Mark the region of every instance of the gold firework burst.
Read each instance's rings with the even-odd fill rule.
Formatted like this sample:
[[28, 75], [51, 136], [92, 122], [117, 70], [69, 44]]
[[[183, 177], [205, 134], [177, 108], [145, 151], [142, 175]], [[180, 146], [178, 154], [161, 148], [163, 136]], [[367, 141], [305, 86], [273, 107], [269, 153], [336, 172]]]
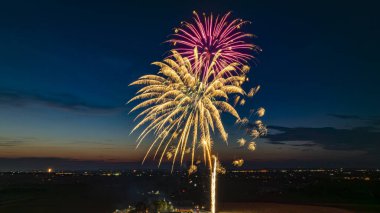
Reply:
[[257, 110], [257, 114], [259, 117], [263, 117], [265, 114], [265, 109], [262, 107], [261, 107]]
[[242, 159], [236, 159], [238, 160], [234, 160], [232, 163], [233, 165], [237, 167], [241, 167], [244, 163], [244, 160]]
[[244, 138], [241, 138], [237, 140], [237, 142], [239, 145], [241, 147], [245, 145], [246, 141]]
[[256, 147], [256, 143], [253, 141], [249, 143], [248, 146], [248, 150], [253, 151], [255, 151]]
[[[236, 95], [245, 96], [246, 94], [241, 86], [246, 79], [246, 74], [249, 70], [248, 66], [240, 67], [240, 64], [234, 63], [228, 65], [217, 71], [214, 62], [209, 65], [205, 77], [199, 70], [204, 69], [202, 60], [198, 58], [197, 50], [195, 47], [194, 52], [195, 65], [193, 66], [187, 58], [183, 57], [176, 51], [172, 51], [172, 58], [163, 59], [163, 62], [154, 62], [153, 64], [160, 67], [160, 72], [156, 75], [145, 75], [129, 85], [144, 85], [129, 102], [137, 100], [142, 100], [142, 102], [136, 105], [131, 112], [141, 109], [145, 109], [135, 118], [140, 120], [132, 132], [139, 128], [144, 128], [138, 138], [138, 147], [148, 134], [154, 134], [155, 139], [151, 144], [143, 160], [143, 163], [151, 152], [155, 149], [153, 157], [159, 156], [159, 166], [165, 154], [171, 159], [173, 167], [178, 156], [182, 165], [186, 153], [191, 154], [191, 167], [194, 163], [195, 153], [197, 148], [202, 149], [204, 163], [209, 164], [209, 168], [212, 168], [212, 141], [211, 134], [216, 129], [220, 134], [223, 141], [227, 141], [228, 135], [224, 128], [221, 117], [221, 113], [225, 112], [233, 115], [236, 119], [240, 120], [240, 116], [233, 106], [228, 103], [228, 100], [231, 95]], [[232, 72], [240, 74], [233, 76], [227, 74]], [[217, 60], [218, 55], [216, 55], [214, 60]], [[175, 148], [170, 150], [171, 145]]]

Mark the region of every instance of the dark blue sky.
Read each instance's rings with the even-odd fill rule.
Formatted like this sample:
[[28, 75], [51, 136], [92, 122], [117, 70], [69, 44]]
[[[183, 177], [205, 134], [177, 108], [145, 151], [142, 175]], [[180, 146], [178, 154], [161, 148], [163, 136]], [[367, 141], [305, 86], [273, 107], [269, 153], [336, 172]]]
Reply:
[[261, 140], [254, 154], [236, 148], [235, 140], [245, 135], [233, 128], [233, 120], [227, 116], [225, 122], [231, 135], [229, 148], [220, 143], [216, 148], [226, 160], [243, 156], [259, 166], [322, 166], [379, 167], [380, 141], [379, 127], [380, 123], [380, 63], [378, 59], [380, 46], [380, 18], [375, 1], [347, 2], [313, 1], [288, 1], [280, 3], [276, 1], [160, 1], [154, 2], [144, 1], [17, 1], [0, 4], [0, 156], [9, 168], [15, 165], [4, 159], [29, 157], [41, 159], [47, 157], [68, 159], [112, 161], [139, 161], [145, 148], [134, 150], [136, 134], [129, 136], [133, 115], [126, 114], [132, 106], [124, 105], [137, 89], [128, 87], [129, 83], [142, 74], [157, 72], [157, 68], [149, 64], [165, 57], [170, 46], [163, 43], [182, 20], [190, 20], [193, 10], [222, 14], [233, 10], [233, 17], [253, 21], [242, 29], [258, 36], [252, 41], [263, 49], [251, 73], [252, 85], [261, 84], [261, 90], [250, 103], [238, 110], [242, 115], [247, 114], [249, 109], [263, 106], [268, 110], [264, 122], [271, 127], [271, 135]]

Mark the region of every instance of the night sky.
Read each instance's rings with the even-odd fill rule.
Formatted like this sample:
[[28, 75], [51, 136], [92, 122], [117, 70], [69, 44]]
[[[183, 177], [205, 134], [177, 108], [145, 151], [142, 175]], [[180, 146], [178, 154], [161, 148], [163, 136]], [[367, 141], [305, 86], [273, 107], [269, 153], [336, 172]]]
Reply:
[[263, 120], [270, 129], [270, 134], [259, 141], [255, 152], [239, 149], [236, 143], [237, 138], [246, 136], [234, 126], [234, 120], [228, 115], [222, 117], [230, 134], [228, 146], [217, 140], [216, 151], [228, 165], [231, 159], [243, 157], [254, 167], [380, 167], [380, 62], [379, 58], [380, 42], [380, 15], [375, 1], [333, 1], [272, 1], [154, 1], [22, 1], [1, 2], [0, 13], [0, 170], [15, 169], [31, 169], [49, 166], [61, 168], [87, 168], [95, 162], [115, 163], [140, 162], [149, 142], [135, 151], [136, 134], [129, 135], [135, 114], [127, 114], [133, 105], [125, 105], [138, 89], [127, 85], [143, 74], [156, 73], [158, 68], [149, 64], [167, 56], [170, 46], [164, 42], [182, 20], [191, 20], [193, 10], [220, 15], [232, 10], [234, 17], [252, 21], [251, 25], [244, 25], [243, 31], [257, 35], [252, 41], [264, 50], [257, 57], [256, 63], [251, 63], [250, 86], [261, 85], [261, 90], [248, 104], [237, 109], [243, 117], [251, 109], [265, 106], [267, 113]]

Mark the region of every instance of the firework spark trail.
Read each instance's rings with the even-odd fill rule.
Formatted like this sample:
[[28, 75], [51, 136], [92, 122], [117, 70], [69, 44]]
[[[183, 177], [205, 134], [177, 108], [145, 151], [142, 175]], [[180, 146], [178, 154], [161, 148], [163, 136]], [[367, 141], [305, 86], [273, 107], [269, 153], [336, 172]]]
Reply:
[[[182, 57], [177, 51], [172, 51], [173, 58], [168, 58], [161, 62], [152, 63], [160, 67], [159, 75], [145, 75], [129, 85], [144, 85], [129, 102], [137, 100], [142, 100], [142, 102], [136, 105], [130, 112], [140, 109], [144, 109], [135, 119], [141, 119], [132, 132], [139, 128], [145, 127], [142, 131], [138, 138], [138, 147], [148, 134], [155, 134], [155, 139], [148, 149], [143, 161], [144, 162], [149, 154], [155, 149], [153, 159], [158, 155], [160, 165], [164, 156], [172, 160], [172, 170], [178, 157], [182, 165], [185, 154], [189, 153], [191, 156], [191, 170], [196, 172], [196, 166], [194, 165], [195, 151], [199, 146], [203, 151], [203, 160], [205, 164], [209, 163], [209, 168], [212, 169], [212, 143], [211, 134], [216, 128], [219, 132], [224, 142], [227, 141], [228, 135], [224, 128], [221, 118], [221, 112], [226, 112], [232, 115], [240, 121], [240, 117], [235, 108], [228, 103], [229, 96], [235, 94], [244, 96], [246, 94], [241, 87], [245, 80], [249, 68], [238, 69], [239, 64], [233, 63], [226, 66], [215, 75], [215, 62], [218, 58], [218, 54], [214, 59], [208, 68], [207, 66], [208, 74], [204, 79], [198, 70], [202, 68], [202, 62], [198, 60], [197, 51], [197, 48], [194, 49], [194, 56], [196, 64], [200, 63], [201, 65], [193, 67], [188, 58]], [[227, 77], [225, 74], [234, 71], [240, 75]], [[192, 142], [188, 142], [188, 138], [192, 138]]]
[[213, 156], [214, 158], [214, 164], [212, 173], [211, 178], [211, 212], [214, 213], [216, 212], [216, 207], [215, 209], [216, 203], [216, 181], [217, 165], [217, 157]]
[[[247, 38], [253, 37], [252, 34], [245, 33], [240, 30], [241, 26], [249, 22], [239, 19], [234, 19], [230, 22], [229, 19], [231, 12], [227, 13], [221, 17], [219, 16], [214, 17], [212, 14], [207, 16], [203, 13], [203, 19], [199, 16], [197, 12], [193, 10], [193, 23], [187, 22], [182, 22], [182, 27], [176, 29], [172, 39], [166, 41], [174, 44], [174, 49], [180, 53], [183, 57], [187, 57], [195, 67], [195, 57], [199, 57], [205, 65], [205, 68], [209, 67], [216, 55], [220, 55], [216, 61], [215, 60], [216, 73], [223, 69], [227, 64], [236, 63], [247, 64], [248, 60], [255, 58], [248, 52], [253, 51], [262, 51], [259, 47], [253, 44], [246, 42]], [[193, 50], [196, 46], [198, 49], [197, 56], [194, 57]], [[200, 70], [204, 75], [207, 75], [206, 70]]]

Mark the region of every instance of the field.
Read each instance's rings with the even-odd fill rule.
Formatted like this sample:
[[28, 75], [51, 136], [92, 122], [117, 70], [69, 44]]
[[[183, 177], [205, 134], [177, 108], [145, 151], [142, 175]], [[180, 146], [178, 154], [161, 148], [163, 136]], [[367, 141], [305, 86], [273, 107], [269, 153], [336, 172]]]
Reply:
[[320, 206], [304, 205], [289, 204], [269, 203], [225, 203], [221, 204], [219, 213], [276, 213], [311, 213], [315, 212], [322, 213], [354, 213], [354, 211], [347, 210], [339, 208], [331, 207]]
[[[187, 207], [195, 205], [209, 206], [209, 177], [205, 175], [188, 176], [185, 172], [173, 174], [162, 172], [145, 172], [126, 172], [121, 175], [115, 176], [108, 173], [62, 175], [39, 173], [0, 173], [0, 213], [18, 213], [22, 212], [35, 213], [53, 212], [57, 213], [76, 212], [110, 213], [117, 209], [124, 209], [131, 205], [135, 205], [139, 203], [148, 203], [157, 199], [165, 199], [173, 202], [176, 207]], [[233, 173], [228, 173], [224, 176], [220, 175], [217, 190], [217, 208], [219, 213], [315, 213], [371, 213], [380, 212], [379, 192], [380, 187], [377, 174], [371, 176], [374, 181], [330, 179], [323, 176], [319, 177], [315, 175], [301, 182], [302, 176], [308, 176], [309, 173], [299, 174], [297, 179], [295, 172], [290, 178], [277, 173], [269, 174], [241, 174], [237, 176]]]

